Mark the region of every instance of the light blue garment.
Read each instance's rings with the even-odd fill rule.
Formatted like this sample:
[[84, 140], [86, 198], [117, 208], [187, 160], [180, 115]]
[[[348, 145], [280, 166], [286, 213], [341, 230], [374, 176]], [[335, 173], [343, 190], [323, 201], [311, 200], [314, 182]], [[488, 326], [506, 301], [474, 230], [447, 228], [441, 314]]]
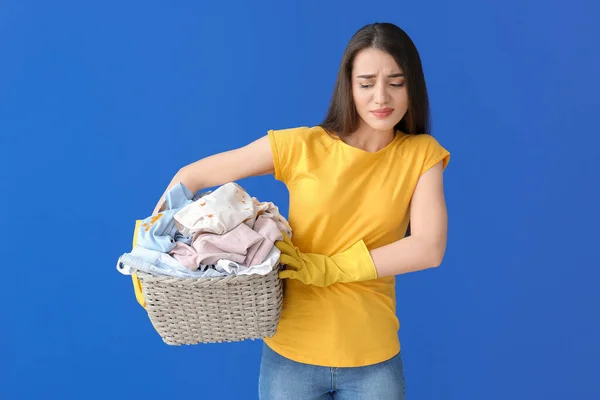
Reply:
[[[143, 220], [138, 229], [138, 245], [150, 250], [154, 250], [167, 253], [175, 247], [175, 243], [179, 241], [190, 245], [193, 238], [183, 236], [177, 229], [175, 225], [174, 215], [181, 209], [206, 194], [194, 196], [188, 188], [179, 182], [165, 194], [165, 210], [157, 216], [151, 216]], [[156, 219], [159, 215], [161, 217]]]
[[348, 367], [340, 368], [311, 365], [293, 361], [282, 356], [263, 344], [263, 348], [259, 378], [259, 400], [315, 400], [319, 399], [354, 400], [406, 400], [403, 363], [400, 353], [386, 361], [372, 365], [361, 367]]
[[123, 274], [130, 275], [137, 270], [157, 275], [170, 276], [184, 278], [201, 278], [220, 277], [228, 275], [226, 271], [216, 266], [209, 266], [201, 265], [198, 270], [192, 271], [181, 264], [174, 258], [167, 253], [175, 247], [175, 242], [182, 242], [190, 245], [193, 237], [185, 237], [177, 229], [175, 225], [174, 216], [177, 212], [187, 205], [212, 192], [210, 191], [201, 192], [194, 195], [184, 184], [178, 183], [165, 194], [165, 211], [159, 213], [160, 219], [152, 216], [142, 220], [138, 229], [138, 235], [137, 244], [130, 253], [126, 253], [119, 257], [117, 264], [117, 270]]

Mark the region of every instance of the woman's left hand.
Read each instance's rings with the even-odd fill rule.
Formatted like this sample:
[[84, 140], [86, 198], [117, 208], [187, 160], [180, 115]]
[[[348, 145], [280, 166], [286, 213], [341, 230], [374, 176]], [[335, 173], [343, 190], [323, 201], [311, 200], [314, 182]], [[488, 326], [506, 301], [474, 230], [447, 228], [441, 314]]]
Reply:
[[345, 283], [376, 279], [377, 272], [369, 251], [361, 239], [348, 249], [331, 257], [313, 253], [302, 253], [292, 242], [288, 235], [283, 232], [283, 240], [275, 242], [275, 246], [281, 251], [280, 263], [288, 267], [279, 273], [280, 279], [296, 279], [308, 284], [324, 287], [340, 282]]

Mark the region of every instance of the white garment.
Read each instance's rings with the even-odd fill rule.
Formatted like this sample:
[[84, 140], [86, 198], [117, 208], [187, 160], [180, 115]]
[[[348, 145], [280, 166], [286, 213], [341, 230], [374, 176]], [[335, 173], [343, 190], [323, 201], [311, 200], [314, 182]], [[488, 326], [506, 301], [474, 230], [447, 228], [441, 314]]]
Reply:
[[273, 246], [263, 263], [252, 266], [248, 266], [231, 261], [222, 259], [217, 261], [216, 268], [224, 271], [229, 274], [242, 275], [258, 274], [263, 275], [269, 274], [278, 264], [281, 251], [277, 247]]
[[281, 223], [283, 228], [291, 235], [291, 229], [288, 223], [279, 213], [278, 208], [271, 203], [259, 202], [255, 197], [250, 197], [246, 191], [236, 183], [230, 182], [221, 186], [213, 192], [186, 206], [174, 215], [175, 224], [180, 233], [185, 236], [192, 236], [197, 233], [208, 233], [223, 234], [233, 229], [241, 223], [245, 223], [252, 228], [259, 213], [268, 212], [274, 214], [277, 221]]

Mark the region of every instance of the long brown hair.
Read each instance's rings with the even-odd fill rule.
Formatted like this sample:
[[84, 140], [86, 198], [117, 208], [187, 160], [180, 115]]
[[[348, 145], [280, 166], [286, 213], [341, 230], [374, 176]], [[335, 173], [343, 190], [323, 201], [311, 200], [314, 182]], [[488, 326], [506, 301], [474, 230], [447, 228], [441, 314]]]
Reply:
[[366, 48], [377, 48], [390, 54], [404, 73], [408, 93], [409, 105], [407, 112], [394, 128], [408, 134], [430, 133], [430, 121], [429, 100], [420, 57], [415, 45], [408, 35], [399, 27], [390, 23], [373, 23], [363, 27], [353, 35], [344, 52], [327, 114], [321, 125], [324, 129], [342, 136], [346, 136], [356, 131], [359, 125], [359, 117], [354, 103], [352, 91], [352, 69], [354, 60], [358, 52]]

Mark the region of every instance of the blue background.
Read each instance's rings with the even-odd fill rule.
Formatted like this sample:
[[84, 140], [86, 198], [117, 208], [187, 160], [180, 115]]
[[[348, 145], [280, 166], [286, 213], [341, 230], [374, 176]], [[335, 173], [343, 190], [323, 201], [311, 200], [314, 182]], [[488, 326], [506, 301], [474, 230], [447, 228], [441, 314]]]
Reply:
[[[134, 297], [130, 279], [119, 274], [114, 266], [119, 255], [130, 250], [133, 220], [148, 216], [178, 168], [211, 154], [241, 146], [265, 134], [268, 129], [319, 124], [326, 111], [341, 55], [350, 36], [365, 23], [390, 20], [405, 29], [417, 44], [422, 57], [432, 105], [434, 135], [453, 155], [445, 176], [450, 222], [449, 248], [442, 267], [398, 277], [398, 309], [409, 399], [599, 399], [600, 265], [597, 251], [600, 195], [597, 115], [600, 71], [598, 9], [591, 1], [391, 1], [299, 1], [289, 4], [273, 0], [253, 2], [147, 1], [101, 2], [4, 0], [0, 5], [0, 160], [2, 268], [0, 350], [0, 399], [125, 399], [138, 398], [255, 399], [262, 341], [179, 347], [165, 346]], [[287, 216], [287, 190], [270, 176], [239, 181], [252, 196], [277, 203]]]

